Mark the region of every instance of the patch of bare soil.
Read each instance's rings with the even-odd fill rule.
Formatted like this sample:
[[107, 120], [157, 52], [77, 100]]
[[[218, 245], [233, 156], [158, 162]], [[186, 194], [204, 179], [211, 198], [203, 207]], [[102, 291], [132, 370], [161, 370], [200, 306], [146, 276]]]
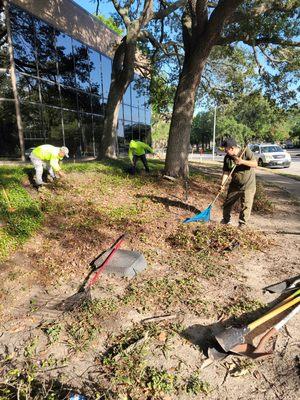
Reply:
[[[68, 173], [67, 181], [38, 193], [47, 220], [38, 234], [0, 267], [1, 297], [0, 372], [0, 394], [7, 390], [7, 399], [17, 398], [17, 393], [24, 393], [23, 398], [64, 398], [70, 390], [84, 394], [92, 399], [190, 399], [204, 396], [208, 399], [299, 399], [299, 315], [267, 346], [275, 348], [272, 356], [256, 361], [233, 355], [220, 362], [207, 363], [206, 354], [214, 333], [223, 325], [249, 321], [261, 314], [265, 307], [276, 299], [275, 295], [263, 294], [263, 287], [299, 274], [299, 209], [287, 193], [273, 187], [264, 186], [262, 199], [272, 201], [271, 213], [253, 213], [252, 230], [239, 232], [235, 227], [224, 227], [217, 224], [221, 217], [221, 202], [213, 208], [211, 224], [182, 225], [184, 219], [206, 208], [218, 190], [218, 183], [200, 174], [192, 175], [188, 193], [183, 182], [167, 182], [158, 174], [129, 177], [104, 170]], [[127, 236], [124, 248], [141, 251], [149, 263], [146, 271], [131, 280], [103, 273], [92, 291], [92, 300], [69, 312], [58, 311], [56, 305], [76, 292], [90, 270], [89, 263], [100, 253], [107, 248], [125, 231]]]

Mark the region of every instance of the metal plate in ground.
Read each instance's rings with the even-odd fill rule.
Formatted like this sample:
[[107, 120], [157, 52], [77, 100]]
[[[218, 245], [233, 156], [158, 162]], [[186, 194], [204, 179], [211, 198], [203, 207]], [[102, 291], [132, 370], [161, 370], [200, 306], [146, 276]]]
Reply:
[[[118, 249], [114, 254], [108, 264], [104, 269], [104, 273], [113, 274], [124, 277], [132, 278], [142, 271], [147, 268], [147, 262], [145, 258], [140, 252], [134, 251]], [[94, 262], [95, 267], [99, 266], [104, 261], [108, 254], [106, 252]]]

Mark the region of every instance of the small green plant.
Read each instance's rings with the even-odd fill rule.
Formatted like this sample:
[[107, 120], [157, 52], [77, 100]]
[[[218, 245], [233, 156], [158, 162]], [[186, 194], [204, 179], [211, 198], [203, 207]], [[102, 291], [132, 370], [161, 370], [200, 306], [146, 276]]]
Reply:
[[167, 372], [166, 370], [153, 367], [147, 367], [145, 371], [145, 375], [146, 387], [150, 389], [152, 395], [158, 395], [164, 393], [170, 393], [175, 390], [176, 380], [176, 376]]
[[224, 313], [229, 316], [236, 317], [240, 317], [242, 314], [251, 312], [256, 310], [264, 306], [260, 301], [246, 298], [242, 298], [244, 299], [241, 299], [235, 303], [229, 305], [224, 308]]
[[36, 337], [25, 346], [24, 351], [24, 356], [27, 357], [31, 358], [35, 355], [38, 343], [38, 338]]
[[193, 373], [190, 377], [186, 385], [186, 392], [193, 395], [197, 395], [201, 393], [205, 394], [205, 395], [209, 394], [212, 390], [212, 389], [211, 385], [207, 382], [201, 380], [198, 373]]
[[62, 330], [62, 326], [59, 324], [52, 324], [54, 325], [50, 325], [44, 329], [44, 332], [47, 334], [50, 341], [50, 343], [54, 343], [58, 341], [59, 339], [60, 334]]

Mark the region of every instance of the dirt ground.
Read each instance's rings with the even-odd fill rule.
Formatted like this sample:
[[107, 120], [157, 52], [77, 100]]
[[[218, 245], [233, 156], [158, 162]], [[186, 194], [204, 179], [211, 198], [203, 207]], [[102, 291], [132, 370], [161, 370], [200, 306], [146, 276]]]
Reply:
[[[243, 323], [261, 315], [265, 307], [279, 296], [262, 291], [264, 287], [300, 274], [299, 261], [299, 203], [281, 188], [263, 183], [263, 195], [270, 203], [270, 208], [253, 213], [250, 230], [241, 232], [236, 229], [238, 213], [234, 215], [232, 229], [217, 224], [221, 217], [221, 201], [212, 209], [212, 223], [183, 225], [183, 220], [206, 207], [218, 190], [219, 169], [200, 165], [191, 178], [188, 188], [180, 182], [166, 181], [158, 172], [134, 178], [109, 169], [70, 170], [66, 182], [38, 193], [27, 186], [30, 193], [38, 199], [46, 216], [45, 223], [37, 234], [0, 266], [0, 322], [1, 399], [52, 399], [67, 398], [70, 391], [82, 393], [91, 399], [210, 399], [299, 399], [300, 353], [299, 313], [266, 347], [275, 351], [271, 356], [256, 360], [231, 354], [221, 361], [207, 360], [207, 349], [213, 343], [213, 335], [226, 325]], [[123, 248], [142, 252], [149, 263], [147, 269], [132, 280], [103, 273], [92, 291], [92, 302], [70, 312], [57, 310], [59, 303], [76, 292], [90, 270], [89, 263], [100, 253], [106, 249], [125, 231], [127, 236]]]

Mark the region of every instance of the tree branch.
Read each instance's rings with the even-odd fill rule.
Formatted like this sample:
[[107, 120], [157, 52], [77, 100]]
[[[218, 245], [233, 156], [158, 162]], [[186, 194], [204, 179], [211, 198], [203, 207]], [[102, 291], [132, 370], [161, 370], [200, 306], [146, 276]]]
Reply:
[[252, 19], [259, 16], [263, 14], [270, 14], [274, 12], [290, 13], [292, 11], [297, 9], [298, 5], [298, 1], [296, 0], [292, 1], [285, 5], [281, 2], [274, 0], [276, 1], [268, 1], [259, 5], [259, 6], [251, 8], [251, 13], [240, 10], [236, 10], [230, 19], [230, 22], [238, 22], [247, 21], [251, 18]]
[[268, 36], [251, 39], [250, 35], [246, 34], [247, 35], [234, 35], [221, 38], [216, 42], [217, 45], [221, 45], [228, 44], [236, 42], [240, 42], [239, 41], [251, 46], [253, 45], [258, 46], [261, 44], [272, 44], [285, 46], [292, 47], [298, 47], [300, 46], [300, 42], [297, 42], [289, 40], [281, 39], [281, 38], [277, 36], [269, 37]]
[[112, 2], [118, 14], [119, 14], [125, 25], [127, 27], [130, 25], [131, 21], [129, 17], [130, 3], [131, 2], [127, 2], [124, 6], [125, 7], [121, 7], [120, 3], [116, 0], [112, 0]]
[[174, 3], [170, 5], [165, 9], [160, 10], [154, 14], [153, 20], [162, 19], [166, 17], [174, 11], [175, 11], [179, 8], [184, 6], [187, 2], [187, 0], [179, 0]]

